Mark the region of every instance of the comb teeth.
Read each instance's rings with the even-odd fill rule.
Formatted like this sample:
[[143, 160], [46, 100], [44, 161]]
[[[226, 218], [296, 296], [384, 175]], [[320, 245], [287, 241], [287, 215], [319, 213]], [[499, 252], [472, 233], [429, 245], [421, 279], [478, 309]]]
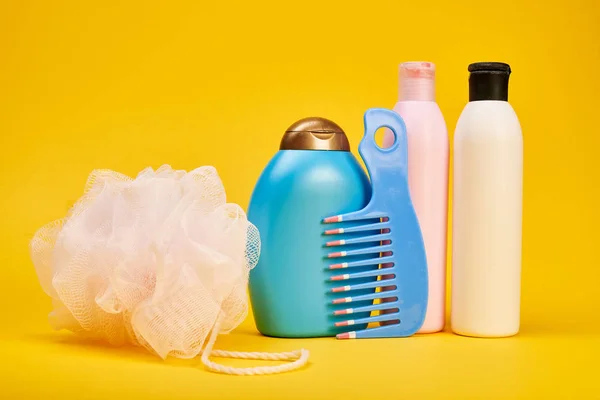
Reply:
[[338, 304], [349, 303], [353, 301], [352, 297], [346, 297], [344, 298], [336, 299], [331, 302], [334, 304]]
[[335, 293], [348, 291], [352, 290], [352, 287], [349, 285], [346, 286], [338, 287], [332, 289], [332, 292]]
[[337, 335], [336, 336], [337, 339], [356, 339], [356, 332], [352, 331], [354, 332], [349, 332], [341, 333]]
[[381, 230], [390, 228], [390, 224], [387, 222], [378, 222], [374, 223], [362, 225], [358, 225], [344, 228], [339, 228], [327, 230], [325, 232], [326, 235], [331, 235], [349, 233], [355, 233]]
[[345, 275], [340, 275], [332, 276], [330, 279], [333, 281], [341, 280], [345, 280], [349, 279], [350, 275], [351, 274], [343, 274]]
[[365, 306], [353, 308], [348, 308], [340, 310], [336, 310], [333, 314], [337, 316], [340, 315], [346, 315], [366, 312], [377, 311], [381, 312], [390, 309], [390, 302], [386, 302], [386, 303], [370, 305], [371, 306]]
[[398, 313], [385, 313], [387, 314], [382, 314], [375, 316], [365, 318], [355, 319], [351, 319], [344, 321], [336, 322], [335, 325], [336, 327], [351, 326], [357, 324], [369, 323], [376, 322], [383, 322], [387, 321], [391, 319], [398, 319], [399, 315]]
[[369, 289], [374, 289], [379, 287], [386, 286], [386, 284], [393, 284], [395, 281], [394, 277], [389, 279], [383, 279], [373, 282], [361, 283], [353, 285], [347, 285], [333, 288], [332, 291], [334, 293], [350, 291], [354, 290]]
[[361, 272], [338, 275], [332, 276], [329, 280], [336, 281], [354, 279], [372, 277], [381, 277], [388, 276], [393, 279], [396, 270], [393, 266], [384, 270], [380, 269], [372, 270]]
[[349, 309], [338, 310], [334, 311], [334, 315], [342, 315], [351, 314], [353, 313], [353, 309], [351, 308], [347, 308]]
[[367, 259], [349, 262], [338, 263], [330, 265], [329, 269], [352, 268], [356, 267], [373, 266], [377, 266], [381, 264], [386, 264], [393, 263], [394, 258], [390, 256], [386, 256], [384, 257]]
[[[391, 256], [392, 245], [380, 245], [378, 246], [369, 247], [353, 250], [341, 251], [337, 252], [329, 253], [328, 258], [336, 258], [350, 256], [371, 254], [390, 253]], [[381, 258], [381, 256], [377, 256], [377, 260]]]
[[380, 242], [383, 244], [391, 244], [391, 236], [389, 233], [390, 229], [385, 229], [388, 231], [381, 234], [367, 236], [355, 238], [351, 238], [342, 240], [336, 240], [327, 242], [325, 246], [329, 247], [359, 244], [375, 242]]
[[[354, 226], [340, 227], [325, 230], [325, 235], [338, 235], [354, 233], [354, 236], [348, 236], [326, 242], [326, 247], [336, 247], [355, 246], [328, 253], [327, 257], [331, 259], [348, 259], [348, 261], [331, 264], [328, 269], [333, 270], [364, 267], [359, 271], [333, 275], [329, 278], [331, 282], [347, 282], [349, 283], [331, 288], [331, 292], [337, 294], [343, 294], [366, 290], [374, 292], [360, 293], [331, 300], [333, 305], [355, 304], [357, 305], [336, 310], [332, 314], [337, 317], [352, 316], [356, 317], [334, 322], [335, 328], [341, 328], [373, 323], [388, 326], [399, 319], [399, 309], [398, 290], [395, 284], [397, 269], [394, 264], [395, 258], [393, 254], [392, 235], [389, 218], [380, 214], [375, 215], [367, 213], [366, 217], [362, 217], [359, 213], [352, 213], [348, 215], [340, 215], [323, 219], [324, 223], [335, 223], [353, 221], [359, 221]], [[339, 333], [336, 337], [340, 339], [352, 339], [363, 336], [365, 331], [376, 328], [361, 329], [357, 331]], [[356, 280], [370, 278], [375, 280], [366, 282], [362, 281], [352, 282]], [[357, 303], [367, 301], [373, 304], [362, 305]], [[352, 259], [353, 256], [362, 256], [362, 259]], [[379, 222], [374, 222], [373, 218], [380, 218]], [[376, 299], [381, 303], [375, 304]]]
[[383, 219], [386, 221], [389, 219], [387, 215], [383, 213], [379, 212], [366, 212], [363, 210], [359, 210], [361, 211], [357, 211], [339, 215], [327, 217], [323, 219], [323, 223], [331, 223], [346, 222], [367, 220], [378, 219]]
[[329, 269], [337, 269], [348, 268], [348, 263], [345, 262], [343, 263], [334, 264], [330, 265]]

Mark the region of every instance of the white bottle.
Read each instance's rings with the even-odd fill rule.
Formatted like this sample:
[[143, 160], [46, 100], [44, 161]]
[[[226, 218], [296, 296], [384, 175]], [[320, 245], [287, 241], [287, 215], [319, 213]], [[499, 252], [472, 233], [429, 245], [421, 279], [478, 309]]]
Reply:
[[504, 337], [519, 333], [520, 323], [522, 226], [523, 139], [519, 120], [508, 100], [508, 82], [511, 71], [509, 65], [501, 63], [477, 63], [469, 65], [469, 102], [465, 107], [458, 121], [454, 138], [453, 203], [453, 231], [451, 329], [456, 334], [477, 337]]

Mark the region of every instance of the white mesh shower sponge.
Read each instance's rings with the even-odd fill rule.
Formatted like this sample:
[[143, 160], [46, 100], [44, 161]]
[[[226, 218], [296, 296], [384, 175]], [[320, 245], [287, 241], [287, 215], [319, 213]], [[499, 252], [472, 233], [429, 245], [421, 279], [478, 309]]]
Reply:
[[142, 346], [164, 358], [169, 355], [184, 358], [194, 357], [201, 352], [208, 335], [219, 320], [218, 333], [228, 333], [244, 320], [248, 309], [246, 291], [249, 270], [256, 265], [260, 252], [260, 239], [257, 229], [248, 221], [244, 212], [238, 205], [226, 203], [225, 189], [214, 167], [202, 167], [187, 173], [164, 165], [157, 170], [145, 169], [134, 179], [113, 171], [95, 170], [89, 176], [83, 197], [77, 202], [66, 217], [43, 227], [36, 233], [30, 244], [31, 256], [43, 290], [54, 300], [50, 320], [54, 329], [66, 329], [103, 339], [115, 345], [129, 343]]

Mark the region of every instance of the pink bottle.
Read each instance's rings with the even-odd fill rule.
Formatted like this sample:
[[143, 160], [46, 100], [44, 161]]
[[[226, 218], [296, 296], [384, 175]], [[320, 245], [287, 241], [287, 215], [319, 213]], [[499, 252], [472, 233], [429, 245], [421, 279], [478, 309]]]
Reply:
[[[412, 199], [423, 234], [428, 266], [429, 280], [429, 298], [425, 321], [418, 333], [431, 333], [443, 330], [445, 323], [445, 301], [447, 229], [449, 141], [445, 121], [438, 105], [435, 100], [435, 64], [427, 62], [407, 62], [399, 66], [399, 99], [393, 109], [404, 119], [407, 129], [408, 143], [409, 183]], [[388, 147], [393, 141], [393, 134], [389, 130], [384, 134], [383, 147]]]

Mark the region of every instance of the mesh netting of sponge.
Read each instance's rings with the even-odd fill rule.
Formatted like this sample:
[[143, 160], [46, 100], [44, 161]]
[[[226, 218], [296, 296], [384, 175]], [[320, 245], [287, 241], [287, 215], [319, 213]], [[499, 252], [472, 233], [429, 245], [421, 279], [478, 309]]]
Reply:
[[218, 333], [228, 333], [243, 321], [248, 311], [246, 288], [249, 271], [256, 265], [260, 252], [260, 238], [257, 229], [248, 221], [244, 212], [238, 205], [226, 202], [225, 189], [214, 167], [200, 167], [188, 173], [164, 165], [155, 171], [148, 168], [139, 173], [135, 179], [110, 170], [95, 170], [89, 175], [84, 193], [65, 217], [40, 228], [30, 242], [30, 254], [43, 290], [52, 298], [53, 309], [49, 316], [50, 324], [56, 329], [66, 329], [118, 345], [128, 343], [144, 347], [162, 357], [192, 358], [200, 353], [212, 328], [218, 329]]

